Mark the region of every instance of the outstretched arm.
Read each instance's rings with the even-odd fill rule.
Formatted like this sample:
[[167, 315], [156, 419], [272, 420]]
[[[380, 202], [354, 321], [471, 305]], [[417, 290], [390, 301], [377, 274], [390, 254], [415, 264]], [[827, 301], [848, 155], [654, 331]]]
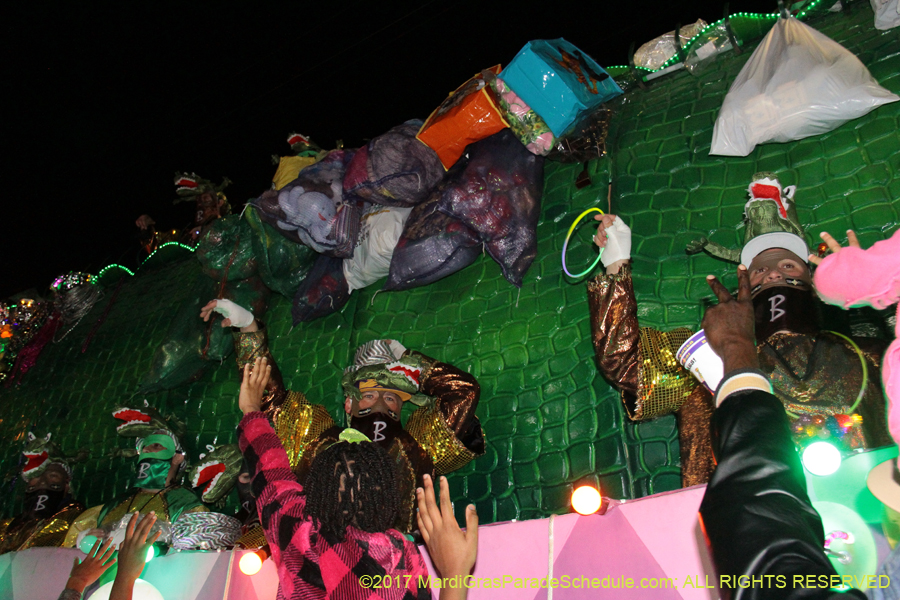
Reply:
[[60, 596], [59, 600], [80, 600], [85, 588], [93, 583], [109, 568], [117, 562], [113, 555], [116, 549], [112, 544], [112, 540], [108, 539], [104, 542], [98, 539], [83, 560], [75, 559], [65, 588]]
[[451, 364], [437, 361], [417, 352], [415, 353], [431, 364], [422, 385], [422, 392], [435, 398], [437, 405], [447, 424], [457, 438], [465, 443], [473, 437], [480, 435], [480, 425], [475, 414], [480, 398], [480, 387], [475, 377]]
[[480, 397], [480, 387], [475, 377], [451, 364], [437, 361], [417, 352], [410, 352], [411, 357], [420, 361], [424, 366], [420, 392], [435, 399], [435, 404], [415, 410], [406, 425], [406, 429], [433, 460], [436, 474], [448, 473], [460, 468], [484, 452], [484, 435], [479, 421], [475, 413]]
[[119, 566], [110, 594], [110, 600], [131, 600], [135, 582], [141, 574], [145, 565], [149, 548], [159, 537], [162, 531], [158, 531], [148, 539], [148, 535], [156, 520], [156, 516], [154, 512], [149, 513], [138, 522], [139, 514], [135, 512], [129, 522], [126, 531], [126, 536], [119, 548], [118, 558]]
[[811, 254], [809, 260], [818, 265], [814, 277], [814, 282], [818, 293], [825, 302], [842, 306], [846, 308], [857, 305], [865, 304], [881, 309], [895, 303], [900, 297], [900, 230], [894, 233], [892, 237], [878, 242], [866, 251], [861, 248], [856, 235], [852, 230], [847, 230], [848, 246], [844, 248], [828, 233], [824, 232], [820, 235], [833, 253], [823, 259]]
[[224, 318], [221, 323], [222, 327], [237, 327], [241, 331], [234, 333], [237, 364], [240, 375], [243, 376], [246, 365], [251, 365], [259, 358], [266, 358], [271, 369], [271, 373], [261, 409], [271, 417], [275, 410], [283, 404], [288, 393], [285, 387], [282, 376], [272, 355], [269, 350], [267, 332], [263, 324], [255, 318], [249, 310], [229, 300], [218, 299], [209, 301], [201, 310], [200, 316], [206, 322], [212, 317], [214, 312], [222, 314]]
[[[433, 483], [430, 476], [424, 475], [424, 488], [417, 488], [416, 495], [418, 504], [417, 521], [430, 556], [435, 567], [443, 578], [464, 578], [470, 574], [477, 556], [478, 516], [474, 505], [469, 505], [466, 509], [466, 532], [461, 530], [453, 513], [448, 484], [446, 477], [440, 477], [440, 507], [436, 504]], [[461, 586], [457, 588], [441, 588], [440, 600], [464, 600], [467, 596], [467, 587]]]
[[677, 350], [694, 332], [684, 327], [665, 332], [647, 327], [640, 327], [630, 265], [631, 233], [621, 218], [614, 215], [599, 215], [594, 218], [600, 222], [593, 241], [604, 251], [601, 257], [607, 272], [589, 281], [587, 285], [592, 342], [599, 371], [609, 383], [619, 390], [628, 416], [633, 420], [643, 420], [676, 411], [682, 466], [682, 482], [685, 487], [706, 482], [712, 469], [712, 458], [708, 430], [708, 421], [712, 411], [711, 400], [692, 375], [682, 368], [675, 356]]
[[[600, 371], [611, 383], [626, 395], [626, 405], [634, 405], [634, 399], [639, 395], [639, 327], [637, 317], [637, 309], [629, 267], [631, 239], [630, 231], [616, 215], [605, 214], [594, 217], [599, 223], [594, 239], [595, 244], [602, 249], [606, 275], [601, 275], [588, 282], [588, 295], [593, 346]], [[620, 253], [621, 248], [627, 248], [627, 253]]]
[[[278, 544], [283, 538], [281, 530], [283, 518], [289, 517], [295, 529], [309, 523], [304, 520], [305, 498], [302, 487], [293, 475], [287, 455], [281, 442], [264, 413], [260, 411], [263, 393], [272, 371], [265, 358], [257, 358], [252, 369], [246, 364], [239, 399], [239, 406], [244, 416], [238, 428], [239, 446], [249, 465], [252, 478], [252, 489], [257, 498], [257, 507], [266, 536], [273, 548], [273, 558], [277, 565], [281, 563], [281, 549]], [[295, 530], [290, 539], [302, 551], [302, 545], [308, 542], [308, 537], [297, 536]]]

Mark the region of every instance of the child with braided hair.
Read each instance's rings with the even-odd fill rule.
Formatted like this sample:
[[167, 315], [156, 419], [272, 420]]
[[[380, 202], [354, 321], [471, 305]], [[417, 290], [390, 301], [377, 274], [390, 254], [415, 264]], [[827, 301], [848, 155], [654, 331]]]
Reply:
[[[302, 486], [292, 472], [286, 451], [261, 407], [264, 392], [272, 371], [265, 357], [245, 366], [239, 401], [244, 416], [238, 428], [239, 445], [250, 467], [257, 507], [279, 576], [278, 599], [297, 598], [368, 598], [370, 588], [372, 597], [425, 600], [432, 598], [428, 583], [428, 571], [415, 543], [392, 527], [402, 506], [392, 460], [387, 451], [353, 428], [345, 429], [336, 443], [318, 451]], [[454, 557], [453, 563], [435, 560], [438, 569], [451, 564], [454, 571], [462, 567], [467, 573], [474, 563], [475, 532], [460, 537], [458, 525], [448, 522], [441, 527], [447, 534], [430, 533], [426, 539], [443, 544], [432, 555]], [[464, 554], [461, 549], [467, 539], [470, 546]], [[473, 507], [471, 523], [478, 529]]]
[[[382, 532], [392, 528], [400, 508], [400, 498], [394, 482], [393, 464], [386, 450], [371, 442], [361, 441], [356, 443], [339, 442], [322, 451], [313, 463], [304, 485], [306, 500], [306, 512], [325, 537], [344, 541], [348, 527], [352, 526], [367, 532]], [[378, 509], [365, 511], [366, 507]]]

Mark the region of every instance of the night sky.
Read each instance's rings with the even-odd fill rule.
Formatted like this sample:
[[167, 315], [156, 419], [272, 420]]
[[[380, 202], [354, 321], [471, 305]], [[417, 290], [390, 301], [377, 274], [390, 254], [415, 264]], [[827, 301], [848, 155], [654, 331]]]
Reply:
[[[626, 64], [630, 42], [641, 43], [700, 17], [710, 23], [722, 17], [724, 2], [704, 0], [697, 2], [507, 2], [427, 0], [414, 2], [339, 2], [69, 3], [29, 2], [7, 3], [0, 11], [3, 50], [3, 184], [0, 298], [32, 287], [42, 294], [55, 276], [75, 269], [93, 272], [114, 261], [133, 268], [138, 260], [136, 217], [149, 213], [161, 227], [182, 228], [192, 220], [193, 204], [175, 204], [174, 171], [193, 171], [217, 183], [226, 175], [234, 182], [225, 192], [235, 209], [268, 187], [275, 169], [270, 155], [290, 153], [286, 134], [297, 130], [328, 149], [340, 138], [350, 149], [410, 118], [424, 118], [454, 89], [479, 70], [499, 63], [506, 64], [529, 39], [565, 37], [605, 66]], [[773, 12], [776, 0], [732, 0], [729, 11]]]

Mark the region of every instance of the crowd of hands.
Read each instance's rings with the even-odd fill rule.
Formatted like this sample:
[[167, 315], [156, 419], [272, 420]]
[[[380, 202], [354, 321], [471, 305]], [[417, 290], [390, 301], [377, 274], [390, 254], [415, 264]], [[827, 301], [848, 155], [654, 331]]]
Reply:
[[129, 521], [124, 539], [117, 549], [110, 537], [104, 541], [98, 539], [83, 560], [75, 559], [65, 589], [74, 591], [80, 594], [116, 563], [118, 567], [109, 600], [131, 600], [135, 583], [144, 569], [149, 549], [161, 534], [159, 530], [148, 538], [149, 533], [156, 520], [156, 515], [153, 511], [141, 519], [136, 511]]
[[[460, 528], [453, 513], [448, 484], [446, 477], [440, 477], [440, 507], [437, 502], [433, 483], [429, 475], [424, 475], [424, 486], [416, 491], [418, 506], [418, 525], [432, 561], [439, 573], [445, 578], [462, 577], [469, 575], [475, 563], [478, 533], [478, 518], [474, 505], [469, 505], [466, 510], [467, 527], [465, 531]], [[131, 600], [135, 582], [143, 571], [149, 549], [158, 538], [160, 531], [147, 537], [156, 521], [156, 514], [152, 512], [145, 518], [140, 519], [138, 513], [134, 513], [128, 524], [124, 540], [117, 548], [110, 539], [96, 541], [83, 560], [75, 559], [65, 588], [81, 594], [116, 563], [118, 567], [109, 600]], [[465, 589], [442, 591], [442, 600], [454, 598], [465, 598]]]

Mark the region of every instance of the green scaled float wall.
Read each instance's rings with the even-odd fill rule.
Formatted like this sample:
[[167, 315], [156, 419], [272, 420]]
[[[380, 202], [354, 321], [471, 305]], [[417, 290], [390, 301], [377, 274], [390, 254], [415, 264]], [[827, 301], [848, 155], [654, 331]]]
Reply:
[[[607, 208], [607, 184], [613, 183], [612, 207], [634, 230], [634, 274], [642, 324], [663, 328], [699, 326], [702, 299], [710, 296], [704, 277], [711, 272], [734, 284], [733, 269], [706, 256], [686, 257], [684, 245], [702, 235], [727, 246], [737, 246], [743, 233], [738, 228], [751, 175], [760, 170], [776, 171], [784, 185], [797, 185], [797, 209], [813, 241], [822, 229], [841, 236], [849, 226], [857, 230], [865, 247], [890, 235], [900, 220], [900, 103], [887, 105], [830, 133], [793, 143], [763, 145], [743, 159], [708, 156], [714, 120], [729, 86], [754, 48], [741, 55], [726, 54], [699, 77], [682, 71], [653, 82], [646, 91], [635, 87], [615, 104], [609, 158], [588, 165], [593, 185], [578, 191], [573, 184], [582, 166], [547, 163], [537, 258], [519, 291], [505, 281], [493, 260], [483, 256], [472, 266], [431, 286], [404, 292], [376, 292], [380, 284], [355, 293], [341, 313], [291, 329], [289, 300], [274, 295], [267, 316], [272, 348], [288, 384], [341, 418], [340, 375], [358, 344], [376, 337], [392, 338], [475, 373], [483, 386], [479, 414], [487, 440], [487, 454], [449, 477], [458, 510], [474, 501], [483, 522], [536, 518], [567, 511], [572, 484], [593, 481], [611, 498], [631, 498], [674, 489], [680, 485], [677, 433], [673, 416], [637, 425], [626, 421], [616, 393], [597, 374], [591, 348], [584, 283], [571, 283], [560, 271], [560, 252], [565, 234], [575, 217], [588, 207]], [[19, 449], [29, 428], [41, 436], [49, 431], [68, 453], [87, 448], [92, 457], [75, 468], [78, 495], [90, 507], [126, 490], [134, 461], [108, 455], [131, 444], [117, 435], [110, 411], [133, 395], [174, 315], [201, 269], [188, 255], [182, 261], [146, 266], [124, 283], [107, 317], [83, 354], [82, 344], [110, 301], [114, 287], [64, 340], [49, 345], [19, 386], [0, 388], [0, 432], [4, 493], [0, 498], [3, 515], [17, 511]], [[180, 417], [189, 428], [185, 444], [193, 459], [208, 445], [234, 441], [238, 384], [234, 363], [212, 364], [198, 382], [145, 397], [151, 405]], [[859, 2], [853, 10], [812, 20], [810, 24], [854, 52], [884, 87], [900, 93], [900, 35], [874, 30], [872, 12]], [[577, 234], [569, 255], [574, 270], [589, 262], [590, 225]]]

